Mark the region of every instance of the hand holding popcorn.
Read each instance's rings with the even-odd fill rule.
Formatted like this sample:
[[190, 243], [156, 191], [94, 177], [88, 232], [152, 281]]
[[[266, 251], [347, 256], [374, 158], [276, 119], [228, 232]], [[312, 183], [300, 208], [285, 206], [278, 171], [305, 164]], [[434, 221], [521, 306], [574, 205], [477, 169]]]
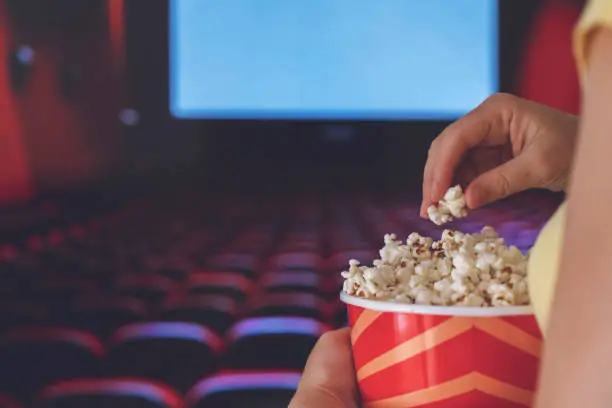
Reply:
[[473, 209], [530, 188], [545, 188], [555, 191], [564, 189], [569, 173], [577, 137], [578, 117], [530, 101], [506, 94], [496, 94], [488, 98], [481, 105], [446, 128], [431, 144], [423, 177], [423, 200], [420, 213], [422, 217], [426, 217], [428, 207], [442, 198], [445, 192], [455, 180], [466, 186], [466, 200], [469, 208]]
[[467, 212], [465, 198], [461, 186], [457, 185], [458, 186], [451, 187], [445, 194], [442, 200], [435, 204], [430, 205], [427, 209], [427, 213], [430, 220], [437, 225], [442, 225], [451, 221], [455, 218], [462, 218], [467, 216]]

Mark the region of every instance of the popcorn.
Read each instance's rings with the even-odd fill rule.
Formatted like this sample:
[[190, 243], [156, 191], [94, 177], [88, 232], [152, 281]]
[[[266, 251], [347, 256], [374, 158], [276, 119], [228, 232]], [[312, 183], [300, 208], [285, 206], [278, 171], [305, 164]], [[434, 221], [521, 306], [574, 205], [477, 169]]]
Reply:
[[453, 220], [453, 218], [462, 218], [467, 216], [466, 204], [464, 195], [460, 185], [456, 185], [456, 186], [449, 188], [445, 194], [443, 199], [438, 202], [438, 204], [433, 204], [428, 207], [427, 212], [430, 220], [437, 225], [443, 225]]
[[485, 227], [478, 234], [465, 234], [457, 231], [445, 230], [439, 242], [413, 232], [403, 244], [393, 233], [384, 236], [384, 247], [379, 251], [380, 259], [374, 261], [372, 266], [363, 266], [356, 260], [350, 260], [348, 270], [341, 273], [344, 280], [343, 290], [348, 294], [370, 299], [377, 299], [412, 304], [449, 306], [456, 305], [478, 307], [497, 306], [526, 305], [530, 303], [526, 277], [526, 268], [528, 257], [515, 247], [506, 245], [493, 228]]

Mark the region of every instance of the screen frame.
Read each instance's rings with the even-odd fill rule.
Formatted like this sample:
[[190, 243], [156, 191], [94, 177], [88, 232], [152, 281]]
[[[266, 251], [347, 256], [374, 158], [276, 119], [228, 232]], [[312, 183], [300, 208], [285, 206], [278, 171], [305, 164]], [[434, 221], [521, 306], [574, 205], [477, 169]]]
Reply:
[[[210, 174], [229, 167], [226, 162], [229, 156], [243, 163], [242, 167], [266, 165], [272, 173], [282, 166], [308, 163], [336, 169], [356, 160], [369, 160], [372, 167], [381, 168], [377, 175], [371, 171], [355, 182], [359, 185], [370, 172], [373, 179], [397, 171], [419, 184], [428, 147], [432, 139], [452, 121], [448, 120], [371, 120], [359, 119], [347, 120], [325, 119], [176, 119], [170, 111], [169, 0], [146, 1], [126, 1], [126, 81], [128, 89], [127, 106], [139, 112], [141, 121], [138, 126], [126, 127], [129, 141], [135, 151], [153, 138], [159, 143], [168, 146], [180, 143], [187, 137], [206, 153], [199, 158], [203, 165], [202, 172]], [[516, 72], [520, 69], [520, 60], [531, 17], [540, 4], [531, 0], [498, 0], [498, 79], [500, 92], [510, 92], [514, 89]]]
[[[353, 123], [358, 122], [379, 122], [384, 123], [405, 122], [448, 122], [452, 120], [427, 119], [404, 119], [395, 114], [388, 119], [336, 119], [332, 117], [318, 118], [273, 118], [269, 117], [255, 118], [213, 118], [197, 119], [177, 118], [172, 115], [170, 107], [170, 65], [169, 18], [170, 0], [159, 0], [154, 2], [144, 2], [126, 1], [126, 39], [128, 84], [135, 103], [147, 106], [164, 104], [166, 109], [155, 108], [155, 112], [165, 111], [165, 115], [179, 121], [252, 122], [266, 122], [270, 121], [287, 122]], [[497, 36], [498, 68], [497, 80], [499, 92], [510, 92], [514, 86], [508, 62], [510, 56], [508, 50], [511, 46], [512, 38], [521, 28], [519, 24], [513, 29], [510, 19], [521, 8], [519, 4], [528, 1], [514, 0], [498, 0], [497, 10], [499, 31]], [[147, 91], [146, 104], [140, 96], [143, 90]], [[155, 62], [154, 67], [148, 62]], [[154, 40], [155, 46], [150, 45]]]

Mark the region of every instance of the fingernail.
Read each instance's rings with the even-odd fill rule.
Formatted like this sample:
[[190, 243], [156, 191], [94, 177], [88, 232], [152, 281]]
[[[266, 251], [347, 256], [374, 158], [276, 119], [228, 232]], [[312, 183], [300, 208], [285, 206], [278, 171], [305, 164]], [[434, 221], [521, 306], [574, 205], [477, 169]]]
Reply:
[[437, 198], [441, 198], [444, 195], [445, 191], [444, 189], [439, 182], [434, 182], [434, 183], [430, 192], [430, 197], [428, 197], [428, 202], [438, 201]]
[[427, 206], [424, 201], [421, 205], [420, 210], [420, 216], [423, 218], [427, 218]]

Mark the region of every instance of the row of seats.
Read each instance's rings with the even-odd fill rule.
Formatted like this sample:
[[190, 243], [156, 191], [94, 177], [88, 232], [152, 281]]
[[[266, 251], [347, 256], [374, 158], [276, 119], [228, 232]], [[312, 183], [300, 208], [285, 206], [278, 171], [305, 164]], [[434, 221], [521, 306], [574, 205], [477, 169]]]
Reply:
[[[313, 270], [288, 270], [259, 274], [257, 278], [245, 276], [242, 272], [231, 270], [204, 270], [196, 269], [191, 271], [177, 270], [155, 270], [148, 273], [122, 273], [115, 276], [88, 276], [84, 274], [56, 274], [30, 275], [9, 270], [0, 274], [0, 282], [3, 286], [2, 293], [9, 294], [13, 291], [22, 295], [31, 294], [36, 297], [57, 294], [69, 296], [81, 293], [91, 294], [110, 291], [129, 296], [159, 298], [176, 292], [195, 294], [207, 293], [216, 294], [223, 294], [239, 300], [252, 293], [275, 293], [288, 290], [312, 293], [323, 295], [337, 292], [337, 278], [339, 270], [333, 274], [318, 273]], [[185, 275], [179, 279], [178, 274]]]
[[223, 338], [205, 326], [193, 323], [177, 322], [154, 322], [129, 324], [118, 328], [106, 342], [90, 333], [74, 329], [32, 326], [8, 331], [0, 339], [0, 391], [23, 398], [33, 395], [44, 386], [62, 380], [74, 378], [91, 378], [100, 376], [142, 378], [157, 380], [170, 386], [181, 393], [185, 393], [199, 380], [221, 369], [244, 370], [301, 370], [311, 349], [319, 336], [330, 328], [316, 320], [298, 317], [262, 317], [243, 320], [234, 325]]
[[[334, 253], [350, 250], [355, 246], [365, 249], [373, 249], [381, 243], [382, 233], [394, 232], [401, 236], [415, 231], [434, 236], [440, 234], [440, 229], [418, 216], [418, 206], [404, 198], [373, 200], [361, 197], [351, 197], [344, 200], [332, 200], [327, 204], [315, 201], [310, 203], [288, 202], [253, 203], [246, 200], [239, 206], [239, 200], [199, 206], [196, 202], [184, 208], [184, 203], [176, 202], [174, 208], [147, 206], [131, 206], [102, 218], [31, 236], [26, 242], [27, 248], [40, 250], [48, 242], [56, 247], [66, 243], [76, 243], [82, 249], [89, 249], [99, 253], [106, 250], [127, 256], [131, 254], [152, 255], [158, 251], [166, 252], [158, 260], [165, 261], [172, 249], [200, 258], [211, 258], [222, 252], [242, 252], [257, 256], [268, 266], [275, 267], [275, 254], [282, 255], [288, 252], [312, 252], [317, 260], [309, 262], [307, 266], [319, 270]], [[457, 222], [454, 226], [463, 230], [475, 230], [486, 224], [490, 224], [502, 230], [507, 229], [509, 238], [523, 230], [539, 229], [543, 220], [556, 207], [558, 199], [530, 195], [515, 198], [492, 207], [479, 210], [478, 214]], [[527, 209], [523, 204], [526, 200], [533, 204]], [[296, 206], [302, 210], [286, 210]], [[121, 236], [117, 236], [118, 229], [122, 231]], [[290, 266], [281, 262], [279, 266]], [[155, 255], [150, 260], [155, 263]]]
[[159, 281], [147, 275], [133, 280], [132, 285], [118, 291], [88, 291], [81, 285], [88, 282], [78, 278], [49, 288], [31, 293], [15, 291], [9, 294], [5, 292], [0, 302], [0, 334], [6, 330], [32, 324], [61, 325], [90, 331], [104, 339], [118, 326], [130, 323], [152, 321], [180, 321], [204, 324], [219, 333], [224, 333], [231, 325], [244, 318], [263, 316], [299, 316], [312, 318], [336, 326], [344, 323], [343, 307], [336, 301], [340, 285], [339, 277], [335, 277], [336, 282], [328, 292], [321, 291], [320, 286], [310, 285], [317, 283], [317, 274], [296, 272], [295, 279], [278, 279], [279, 286], [269, 291], [246, 292], [240, 287], [241, 279], [231, 279], [234, 274], [217, 275], [226, 286], [215, 286], [215, 274], [205, 283], [209, 275], [200, 276], [202, 286], [197, 286], [188, 291], [179, 288], [173, 291], [163, 286], [158, 285]]
[[[221, 407], [244, 406], [275, 408], [287, 405], [310, 350], [323, 331], [346, 324], [346, 308], [337, 300], [342, 281], [339, 273], [353, 257], [367, 262], [377, 257], [384, 233], [394, 232], [401, 238], [415, 231], [436, 237], [442, 229], [419, 217], [417, 205], [403, 198], [354, 196], [345, 198], [307, 197], [270, 200], [179, 198], [138, 203], [90, 220], [59, 225], [34, 233], [26, 240], [0, 245], [0, 394], [0, 408], [15, 403], [48, 407], [103, 406], [158, 407], [189, 406]], [[510, 242], [526, 250], [557, 202], [546, 197], [530, 196], [531, 207], [515, 199], [482, 209], [452, 226], [471, 233], [491, 224]]]
[[[234, 371], [222, 372], [198, 381], [184, 396], [161, 382], [146, 379], [113, 377], [85, 378], [60, 381], [42, 389], [27, 405], [32, 408], [80, 408], [85, 407], [108, 408], [213, 408], [220, 407], [227, 408], [258, 407], [262, 408], [285, 407], [295, 392], [301, 375], [299, 371]], [[0, 408], [22, 408], [21, 404], [11, 397], [0, 394]]]

